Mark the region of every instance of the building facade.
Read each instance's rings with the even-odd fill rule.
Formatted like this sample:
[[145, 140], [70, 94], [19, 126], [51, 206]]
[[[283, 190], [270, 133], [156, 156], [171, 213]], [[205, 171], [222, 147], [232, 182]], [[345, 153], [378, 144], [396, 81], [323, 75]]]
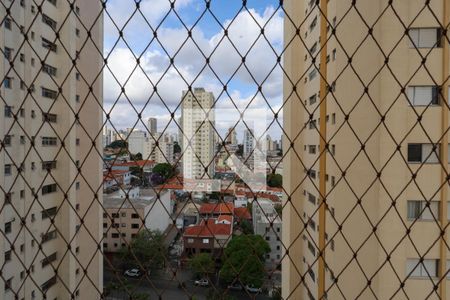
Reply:
[[263, 198], [258, 198], [257, 203], [254, 202], [252, 206], [252, 216], [254, 233], [263, 237], [270, 246], [270, 252], [266, 255], [265, 260], [266, 268], [273, 270], [281, 267], [280, 266], [282, 256], [282, 244], [281, 240], [282, 236], [282, 224], [281, 219], [275, 209], [275, 206], [272, 200]]
[[205, 88], [194, 88], [193, 92], [187, 91], [183, 91], [182, 100], [182, 114], [181, 118], [182, 130], [181, 134], [182, 138], [182, 154], [183, 174], [184, 178], [193, 179], [213, 179], [215, 167], [214, 158], [215, 141], [214, 137], [216, 132], [214, 128], [215, 124], [215, 114], [213, 108], [215, 99], [213, 93], [205, 91]]
[[[101, 3], [86, 0], [76, 1], [72, 8], [67, 1], [43, 1], [41, 5], [31, 1], [9, 1], [0, 6], [2, 25], [0, 33], [0, 46], [4, 54], [0, 62], [2, 81], [0, 103], [4, 112], [0, 128], [0, 137], [2, 144], [0, 151], [0, 185], [2, 189], [2, 209], [0, 216], [2, 235], [0, 239], [2, 278], [0, 285], [3, 299], [94, 299], [99, 298], [103, 288], [102, 254], [97, 247], [101, 239], [101, 210], [102, 194], [93, 192], [91, 188], [98, 189], [102, 183], [101, 160], [102, 138], [101, 134], [102, 118], [103, 85], [101, 73], [104, 55], [97, 49], [103, 49], [103, 22]], [[89, 28], [89, 39], [85, 28]]]
[[157, 125], [157, 120], [158, 122], [157, 118], [154, 118], [152, 117], [148, 119], [148, 129], [151, 134], [155, 134], [159, 131], [156, 130], [158, 130]]
[[[357, 10], [347, 1], [319, 1], [326, 7], [327, 23], [321, 23], [321, 11], [313, 0], [292, 1], [285, 1], [285, 9], [290, 18], [285, 20], [285, 38], [287, 49], [284, 54], [286, 77], [284, 81], [284, 150], [287, 154], [284, 161], [283, 182], [287, 194], [283, 214], [283, 242], [289, 249], [288, 258], [283, 260], [283, 297], [291, 299], [319, 299], [322, 283], [328, 299], [445, 299], [450, 297], [446, 276], [448, 261], [448, 233], [440, 234], [448, 222], [447, 212], [448, 188], [442, 173], [448, 164], [448, 81], [449, 60], [448, 41], [442, 37], [441, 24], [449, 24], [449, 1], [433, 1], [426, 6], [420, 0], [400, 0], [391, 9], [388, 1], [357, 1]], [[325, 246], [325, 267], [319, 266], [321, 243]], [[320, 136], [325, 136], [328, 147], [320, 166], [319, 157], [325, 148]], [[321, 195], [326, 195], [326, 206], [321, 201]]]
[[104, 195], [103, 232], [103, 248], [105, 252], [117, 252], [123, 247], [127, 246], [140, 230], [146, 229], [154, 231], [164, 232], [171, 223], [172, 225], [171, 215], [173, 211], [173, 207], [170, 197], [170, 191], [165, 190], [160, 192], [158, 196], [153, 190], [134, 188], [128, 191], [129, 196], [128, 200], [123, 190], [120, 190], [114, 193]]

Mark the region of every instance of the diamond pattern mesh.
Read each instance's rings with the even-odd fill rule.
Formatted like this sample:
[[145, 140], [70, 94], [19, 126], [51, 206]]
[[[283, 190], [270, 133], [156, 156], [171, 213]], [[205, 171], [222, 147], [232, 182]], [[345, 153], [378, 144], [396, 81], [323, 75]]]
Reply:
[[127, 0], [1, 0], [0, 5], [0, 41], [2, 82], [0, 100], [4, 112], [0, 128], [1, 181], [0, 242], [0, 291], [3, 299], [447, 299], [448, 255], [448, 101], [450, 4], [445, 0], [347, 0], [309, 1]]

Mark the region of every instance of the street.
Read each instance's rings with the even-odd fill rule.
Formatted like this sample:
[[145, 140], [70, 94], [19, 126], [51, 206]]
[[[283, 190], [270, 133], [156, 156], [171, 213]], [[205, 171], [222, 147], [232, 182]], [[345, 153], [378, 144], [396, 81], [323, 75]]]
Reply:
[[[164, 272], [158, 272], [158, 274], [153, 274], [147, 277], [136, 278], [129, 278], [120, 274], [116, 276], [111, 270], [105, 268], [104, 277], [104, 287], [110, 291], [105, 299], [111, 300], [132, 299], [193, 299], [199, 300], [208, 299], [207, 295], [214, 291], [215, 286], [205, 287], [194, 286], [190, 271], [178, 270], [176, 278], [171, 274]], [[263, 295], [250, 294], [245, 291], [228, 291], [220, 290], [222, 296], [225, 292], [231, 299], [254, 299], [263, 300], [270, 299], [270, 297]], [[181, 288], [180, 283], [185, 281], [185, 286]], [[117, 288], [113, 289], [109, 288], [115, 285]], [[134, 295], [131, 299], [130, 295]]]

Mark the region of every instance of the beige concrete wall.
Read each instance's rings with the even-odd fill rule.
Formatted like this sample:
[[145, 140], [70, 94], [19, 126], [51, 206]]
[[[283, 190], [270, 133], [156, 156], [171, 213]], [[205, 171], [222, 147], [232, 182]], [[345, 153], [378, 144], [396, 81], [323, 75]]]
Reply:
[[[38, 287], [55, 275], [55, 267], [59, 276], [56, 284], [46, 292], [47, 299], [68, 299], [72, 293], [83, 299], [93, 299], [102, 292], [102, 261], [96, 246], [101, 237], [100, 192], [96, 201], [91, 203], [101, 183], [101, 142], [96, 136], [101, 129], [102, 80], [101, 76], [96, 80], [86, 104], [79, 113], [83, 128], [75, 123], [74, 115], [81, 106], [76, 106], [76, 94], [88, 94], [88, 87], [75, 80], [75, 71], [72, 67], [72, 59], [83, 44], [86, 34], [73, 13], [68, 17], [70, 9], [67, 1], [57, 1], [56, 7], [47, 1], [42, 2], [42, 11], [57, 22], [57, 29], [64, 23], [60, 31], [56, 54], [42, 47], [41, 37], [54, 41], [55, 32], [43, 22], [35, 2], [25, 1], [23, 7], [18, 0], [4, 5], [11, 6], [12, 29], [8, 30], [3, 25], [0, 31], [0, 48], [13, 47], [14, 71], [9, 73], [13, 80], [12, 90], [1, 87], [1, 108], [2, 114], [5, 103], [13, 107], [13, 114], [23, 109], [23, 115], [19, 115], [17, 124], [13, 125], [14, 119], [2, 117], [0, 121], [1, 140], [6, 133], [12, 135], [12, 145], [5, 151], [0, 149], [0, 186], [12, 191], [12, 205], [6, 205], [0, 214], [0, 222], [3, 230], [4, 222], [13, 221], [13, 231], [6, 236], [10, 243], [2, 236], [0, 243], [2, 266], [4, 257], [3, 252], [9, 250], [12, 242], [17, 252], [1, 269], [5, 279], [12, 278], [12, 288], [19, 298], [31, 299], [33, 294], [38, 299], [43, 297]], [[102, 64], [102, 55], [95, 51], [91, 42], [87, 42], [76, 65], [86, 79], [92, 82], [97, 76]], [[93, 20], [101, 12], [100, 4], [85, 0], [75, 3], [80, 10], [79, 18], [90, 28]], [[101, 14], [91, 32], [93, 41], [102, 49], [103, 29]], [[59, 210], [53, 227], [48, 219], [42, 219], [40, 211], [57, 206]], [[63, 91], [55, 101], [41, 96], [41, 87], [57, 90], [60, 85]], [[4, 164], [19, 165], [23, 163], [24, 170], [19, 176], [15, 166], [10, 177], [3, 174]], [[39, 249], [42, 235], [58, 228], [58, 238], [48, 241]], [[41, 60], [58, 69], [56, 76], [52, 77], [41, 71]], [[42, 111], [57, 114], [57, 123], [43, 124]], [[56, 168], [49, 174], [42, 168], [41, 161], [57, 160]], [[41, 186], [54, 183], [58, 184], [57, 192], [43, 196]], [[55, 252], [58, 259], [51, 265], [41, 267], [41, 259]], [[42, 146], [42, 137], [59, 137], [57, 146]], [[83, 162], [82, 171], [91, 188], [77, 176], [76, 160]], [[10, 67], [3, 57], [0, 61], [0, 72], [3, 79]], [[21, 89], [21, 79], [28, 88], [34, 83], [34, 92], [28, 94], [26, 88]], [[6, 291], [0, 299], [14, 299], [13, 291]], [[93, 151], [92, 144], [86, 133], [97, 141], [98, 152]], [[19, 26], [23, 26], [29, 40], [25, 44]], [[3, 4], [0, 8], [0, 19], [4, 18], [6, 12]], [[85, 227], [76, 234], [77, 226], [81, 225], [83, 219]], [[90, 280], [83, 276], [83, 268], [87, 269]], [[99, 104], [92, 102], [93, 94], [98, 98]], [[80, 28], [80, 37], [76, 37], [75, 28]], [[0, 281], [0, 290], [4, 291], [4, 280]], [[20, 226], [21, 217], [27, 228]], [[76, 138], [80, 138], [80, 146], [76, 146]], [[35, 146], [31, 147], [32, 136], [35, 140]], [[24, 56], [24, 61], [19, 60], [20, 53]], [[25, 143], [21, 143], [20, 136], [24, 136]], [[76, 189], [76, 182], [80, 182], [80, 188]], [[26, 276], [25, 271], [30, 269], [30, 275]], [[65, 144], [61, 148], [61, 138]]]
[[[396, 292], [406, 275], [406, 258], [416, 258], [426, 253], [425, 258], [439, 258], [439, 230], [435, 222], [417, 222], [412, 228], [410, 237], [404, 238], [406, 229], [412, 222], [407, 220], [407, 200], [439, 199], [440, 175], [441, 166], [437, 164], [422, 166], [415, 182], [410, 183], [411, 174], [421, 166], [405, 163], [408, 143], [436, 142], [441, 137], [441, 107], [420, 108], [410, 106], [401, 91], [402, 86], [441, 84], [443, 48], [433, 50], [426, 62], [427, 70], [420, 68], [421, 58], [415, 49], [410, 49], [408, 39], [403, 36], [405, 29], [398, 20], [411, 27], [438, 27], [443, 18], [442, 1], [435, 1], [424, 9], [423, 1], [396, 1], [393, 5], [396, 15], [390, 7], [385, 11], [388, 1], [358, 1], [355, 10], [348, 1], [332, 1], [328, 2], [328, 19], [332, 24], [335, 17], [337, 21], [336, 35], [327, 42], [327, 51], [330, 56], [327, 79], [329, 83], [336, 81], [334, 96], [327, 96], [328, 112], [327, 135], [330, 145], [335, 145], [335, 155], [327, 154], [328, 193], [327, 200], [329, 207], [336, 213], [327, 212], [326, 229], [329, 239], [334, 236], [334, 251], [329, 244], [326, 251], [328, 299], [387, 299], [393, 297], [397, 299], [424, 299], [430, 293], [433, 300], [439, 296], [432, 292], [432, 284], [427, 279], [408, 279], [404, 291]], [[298, 250], [289, 252], [289, 258], [285, 258], [283, 268], [283, 296], [292, 299], [308, 299], [307, 289], [317, 298], [317, 252], [314, 257], [307, 247], [307, 241], [318, 244], [318, 233], [308, 227], [305, 232], [301, 219], [310, 218], [319, 225], [317, 206], [309, 202], [303, 194], [303, 190], [318, 197], [319, 180], [306, 178], [298, 188], [296, 183], [306, 177], [303, 168], [319, 171], [318, 154], [309, 154], [304, 145], [319, 145], [319, 134], [317, 129], [302, 129], [311, 112], [318, 125], [318, 102], [309, 105], [309, 97], [319, 90], [320, 76], [306, 82], [312, 58], [305, 58], [308, 49], [319, 40], [320, 16], [318, 9], [311, 9], [306, 1], [288, 1], [286, 5], [287, 13], [295, 23], [301, 24], [298, 37], [288, 17], [285, 21], [285, 43], [288, 47], [284, 57], [287, 76], [296, 79], [299, 100], [291, 97], [292, 85], [285, 77], [284, 93], [285, 105], [284, 115], [286, 135], [291, 138], [300, 131], [297, 142], [286, 158], [284, 179], [288, 194], [298, 189], [293, 198], [298, 204], [299, 214], [293, 213], [290, 204], [283, 213], [283, 243]], [[315, 283], [307, 273], [304, 281], [299, 280], [296, 265], [304, 275], [309, 263], [316, 276]], [[319, 23], [311, 33], [308, 28], [316, 15]], [[414, 110], [423, 115], [422, 126], [414, 126], [418, 118]], [[339, 279], [337, 284], [332, 283], [330, 269]], [[373, 26], [373, 37], [367, 36], [368, 26]], [[386, 254], [394, 250], [390, 262], [386, 263]], [[385, 56], [389, 55], [389, 69], [384, 64]], [[376, 179], [377, 170], [382, 170], [381, 180]], [[384, 125], [379, 126], [382, 115], [386, 115]], [[292, 238], [299, 234], [305, 236], [305, 240]], [[337, 51], [336, 61], [332, 59], [333, 48]], [[402, 143], [401, 151], [396, 151], [397, 143]], [[424, 56], [431, 49], [420, 49]], [[352, 65], [348, 65], [348, 56], [352, 56]], [[331, 185], [331, 177], [335, 177], [336, 185]], [[348, 123], [344, 120], [346, 113], [350, 116]], [[364, 93], [364, 86], [369, 86], [368, 93]], [[356, 260], [351, 249], [358, 252]], [[396, 202], [395, 209], [391, 207], [394, 198]], [[372, 230], [377, 223], [376, 235]], [[366, 284], [371, 278], [370, 289]], [[343, 169], [347, 173], [342, 180]], [[336, 122], [331, 122], [334, 113]], [[284, 150], [290, 145], [285, 142]], [[366, 146], [361, 152], [361, 144]], [[337, 229], [343, 223], [342, 230]]]

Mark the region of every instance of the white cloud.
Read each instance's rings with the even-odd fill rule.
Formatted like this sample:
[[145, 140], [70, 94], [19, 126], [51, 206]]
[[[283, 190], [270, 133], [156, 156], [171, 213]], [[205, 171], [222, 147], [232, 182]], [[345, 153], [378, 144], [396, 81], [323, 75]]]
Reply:
[[[231, 84], [235, 89], [230, 91], [233, 100], [239, 108], [244, 109], [251, 101], [251, 108], [266, 108], [267, 104], [260, 93], [255, 96], [258, 86], [264, 79], [263, 92], [271, 106], [280, 104], [282, 97], [282, 73], [279, 66], [270, 74], [277, 61], [277, 56], [270, 47], [269, 42], [277, 52], [281, 52], [283, 36], [283, 17], [281, 12], [274, 13], [274, 8], [268, 7], [262, 14], [250, 8], [251, 15], [245, 11], [240, 13], [234, 21], [225, 21], [223, 26], [228, 29], [228, 37], [223, 39], [223, 32], [218, 32], [208, 39], [200, 27], [195, 27], [192, 33], [195, 45], [185, 28], [159, 27], [158, 38], [164, 49], [157, 45], [150, 47], [142, 56], [138, 67], [132, 52], [123, 46], [114, 49], [109, 53], [108, 62], [112, 72], [105, 71], [105, 102], [110, 106], [119, 96], [121, 92], [120, 85], [124, 84], [126, 94], [133, 104], [141, 108], [148, 102], [148, 106], [144, 111], [144, 117], [159, 115], [167, 120], [170, 119], [169, 111], [162, 105], [161, 99], [173, 110], [179, 103], [182, 91], [191, 83], [195, 86], [202, 86], [211, 91], [218, 97], [223, 91], [223, 86], [208, 67], [202, 71], [206, 62], [201, 52], [211, 57], [210, 66], [223, 82], [227, 82], [241, 63], [241, 56], [251, 49], [247, 56], [246, 63], [247, 70], [243, 67], [235, 74]], [[167, 0], [141, 1], [142, 10], [148, 18], [158, 22], [169, 8]], [[135, 114], [121, 96], [121, 102], [112, 113], [112, 121], [124, 125], [136, 120]], [[112, 14], [120, 15], [123, 23], [130, 15], [132, 10], [120, 1], [114, 1]], [[225, 92], [218, 100], [218, 108], [235, 108]], [[181, 7], [190, 4], [193, 0], [177, 0], [176, 3]], [[170, 66], [169, 58], [165, 51], [171, 56], [175, 55], [174, 63], [176, 68]], [[264, 26], [266, 37], [269, 43], [261, 36], [260, 26]], [[157, 85], [158, 94], [151, 98], [154, 83]], [[137, 29], [139, 20], [129, 26]], [[118, 35], [110, 28], [107, 34]], [[119, 80], [120, 86], [115, 80], [111, 73]], [[256, 79], [257, 85], [253, 81], [252, 76]], [[128, 41], [132, 47], [134, 41]]]

